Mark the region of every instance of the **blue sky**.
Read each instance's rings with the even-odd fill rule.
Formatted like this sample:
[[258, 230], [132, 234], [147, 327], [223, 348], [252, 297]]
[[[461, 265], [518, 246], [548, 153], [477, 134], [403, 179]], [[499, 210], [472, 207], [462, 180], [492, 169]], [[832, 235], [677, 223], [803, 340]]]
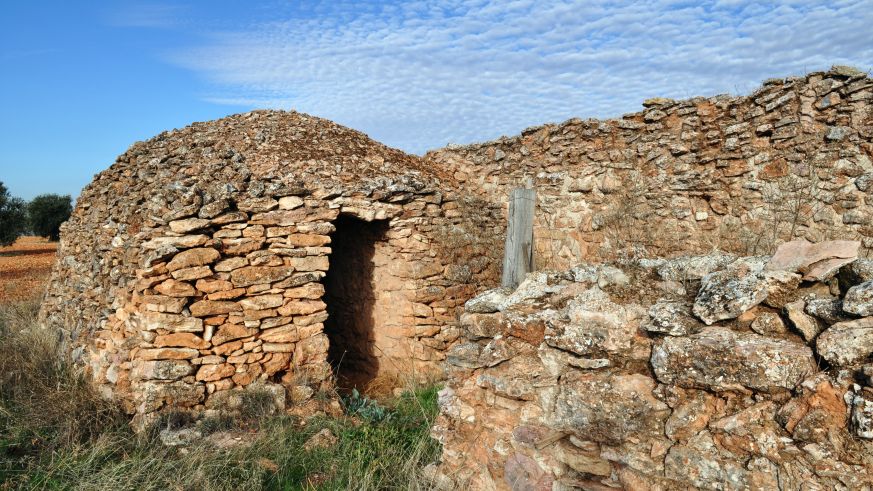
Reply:
[[517, 133], [525, 127], [575, 117], [609, 117], [638, 110], [643, 99], [655, 96], [681, 98], [722, 93], [748, 93], [766, 78], [800, 74], [842, 63], [873, 69], [873, 1], [779, 2], [653, 0], [648, 2], [516, 0], [427, 0], [389, 2], [336, 0], [328, 2], [156, 1], [47, 1], [5, 2], [0, 19], [0, 108], [0, 178], [14, 194], [27, 199], [44, 192], [76, 194], [134, 141], [150, 138], [161, 131], [260, 107], [296, 109], [352, 126], [385, 143], [417, 154], [450, 143], [469, 143]]

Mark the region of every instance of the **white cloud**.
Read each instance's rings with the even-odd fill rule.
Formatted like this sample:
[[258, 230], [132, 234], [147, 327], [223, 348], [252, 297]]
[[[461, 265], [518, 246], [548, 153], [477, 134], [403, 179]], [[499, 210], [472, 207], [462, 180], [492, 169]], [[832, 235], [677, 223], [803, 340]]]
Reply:
[[704, 3], [663, 0], [651, 2], [567, 1], [420, 0], [393, 5], [340, 1], [277, 11], [278, 19], [237, 30], [212, 33], [209, 44], [174, 54], [171, 61], [206, 75], [213, 84], [208, 101], [264, 107], [292, 108], [336, 121], [361, 130], [390, 145], [417, 152], [454, 142], [463, 143], [516, 133], [528, 126], [575, 117], [607, 117], [637, 110], [642, 99], [655, 96], [680, 98], [751, 90], [767, 77], [793, 75], [842, 63], [869, 69], [873, 64], [873, 41], [869, 34], [873, 11], [869, 0], [820, 2], [788, 1], [777, 4], [731, 0]]

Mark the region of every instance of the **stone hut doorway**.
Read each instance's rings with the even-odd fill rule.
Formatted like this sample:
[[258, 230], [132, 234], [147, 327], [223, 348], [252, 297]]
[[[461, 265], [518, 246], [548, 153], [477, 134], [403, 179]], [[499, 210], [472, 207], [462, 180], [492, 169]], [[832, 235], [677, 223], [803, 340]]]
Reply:
[[334, 222], [335, 230], [331, 235], [331, 249], [328, 272], [324, 280], [325, 291], [324, 300], [327, 306], [328, 318], [323, 326], [329, 340], [328, 360], [335, 372], [338, 390], [345, 391], [355, 388], [364, 392], [379, 373], [379, 356], [375, 342], [376, 318], [374, 310], [377, 302], [377, 257], [387, 245], [385, 237], [388, 227], [388, 220], [365, 221], [350, 215], [340, 215]]

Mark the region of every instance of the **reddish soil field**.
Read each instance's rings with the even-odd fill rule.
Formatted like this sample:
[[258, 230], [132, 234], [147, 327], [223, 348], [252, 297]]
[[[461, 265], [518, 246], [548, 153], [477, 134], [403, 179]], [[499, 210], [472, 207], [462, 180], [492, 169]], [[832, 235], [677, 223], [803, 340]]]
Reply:
[[57, 243], [38, 237], [21, 237], [13, 245], [6, 247], [0, 247], [0, 303], [29, 299], [40, 296], [43, 292], [56, 258]]

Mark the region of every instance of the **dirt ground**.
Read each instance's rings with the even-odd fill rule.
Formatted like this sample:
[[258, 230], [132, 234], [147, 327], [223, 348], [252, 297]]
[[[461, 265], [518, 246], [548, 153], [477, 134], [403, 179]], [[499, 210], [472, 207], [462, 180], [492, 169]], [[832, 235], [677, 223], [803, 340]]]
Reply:
[[21, 237], [13, 245], [6, 247], [0, 247], [0, 303], [28, 299], [40, 296], [50, 275], [51, 269], [56, 259], [57, 243], [38, 237]]

